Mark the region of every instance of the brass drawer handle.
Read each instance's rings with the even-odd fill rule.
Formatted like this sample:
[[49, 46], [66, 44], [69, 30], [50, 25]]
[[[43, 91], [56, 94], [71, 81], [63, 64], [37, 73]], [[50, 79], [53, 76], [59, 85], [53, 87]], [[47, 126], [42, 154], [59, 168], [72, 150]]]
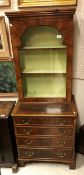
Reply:
[[32, 157], [34, 154], [34, 152], [26, 152], [25, 155], [29, 157]]
[[32, 129], [27, 130], [25, 129], [24, 128], [23, 132], [28, 135], [32, 132]]
[[25, 124], [31, 124], [32, 120], [28, 120], [28, 121], [24, 119], [22, 119], [22, 123]]
[[58, 125], [62, 125], [66, 124], [66, 120], [60, 120], [62, 121], [58, 120], [57, 119], [57, 123]]
[[56, 143], [60, 146], [63, 146], [67, 143], [64, 141], [60, 141]]
[[32, 144], [32, 140], [29, 141], [25, 140], [25, 142], [24, 140], [25, 144], [30, 145]]
[[65, 157], [66, 153], [57, 153], [57, 157], [61, 158]]
[[66, 129], [62, 128], [59, 128], [58, 132], [61, 134], [65, 134], [66, 133]]

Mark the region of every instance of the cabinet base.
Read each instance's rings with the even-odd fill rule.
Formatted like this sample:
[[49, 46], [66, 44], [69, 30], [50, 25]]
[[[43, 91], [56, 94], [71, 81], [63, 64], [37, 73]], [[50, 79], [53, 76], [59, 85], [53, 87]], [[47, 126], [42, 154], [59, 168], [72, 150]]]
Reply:
[[76, 167], [76, 161], [75, 160], [71, 161], [64, 161], [50, 160], [26, 160], [20, 159], [22, 160], [18, 160], [18, 166], [20, 167], [24, 167], [26, 163], [35, 162], [43, 162], [56, 163], [63, 163], [69, 165], [69, 169], [73, 169], [73, 171]]
[[73, 161], [69, 163], [69, 169], [70, 169], [74, 170], [76, 167], [76, 161]]

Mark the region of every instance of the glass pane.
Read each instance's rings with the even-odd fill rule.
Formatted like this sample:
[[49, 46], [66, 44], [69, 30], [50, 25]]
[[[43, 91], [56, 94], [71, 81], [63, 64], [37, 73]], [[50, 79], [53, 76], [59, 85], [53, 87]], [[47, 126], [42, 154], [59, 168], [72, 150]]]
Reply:
[[29, 97], [33, 98], [38, 97], [66, 97], [66, 81], [67, 53], [67, 46], [63, 44], [63, 37], [54, 27], [50, 26], [34, 26], [36, 27], [32, 27], [27, 30], [22, 37], [22, 43], [23, 47], [20, 50], [20, 61], [22, 77], [22, 81], [24, 94], [25, 97]]
[[37, 50], [38, 49], [34, 50], [22, 51], [20, 53], [21, 69], [22, 72], [24, 73], [28, 72], [26, 73], [66, 73], [66, 65], [67, 57], [66, 59], [67, 54], [66, 53], [66, 49], [60, 49], [62, 50], [56, 49], [50, 49]]
[[58, 47], [62, 47], [66, 45], [63, 45], [63, 38], [62, 36], [54, 27], [50, 26], [34, 26], [36, 27], [32, 27], [27, 30], [22, 37], [22, 43], [23, 47], [28, 47], [30, 49], [39, 48]]
[[66, 79], [65, 75], [61, 74], [60, 76], [60, 74], [56, 75], [45, 75], [41, 74], [40, 76], [38, 75], [31, 76], [33, 75], [27, 76], [28, 75], [24, 76], [23, 74], [22, 83], [23, 81], [23, 86], [24, 96], [27, 97], [66, 97]]

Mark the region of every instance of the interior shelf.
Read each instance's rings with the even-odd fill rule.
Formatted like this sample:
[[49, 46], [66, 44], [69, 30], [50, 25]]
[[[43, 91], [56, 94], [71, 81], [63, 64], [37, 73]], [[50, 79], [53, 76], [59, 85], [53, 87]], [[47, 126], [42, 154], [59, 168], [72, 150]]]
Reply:
[[36, 47], [29, 47], [31, 46], [27, 47], [21, 47], [20, 50], [31, 50], [38, 49], [36, 50], [41, 49], [66, 49], [68, 47], [65, 45], [61, 45], [57, 46], [50, 46], [46, 47], [48, 46], [45, 46], [41, 47], [43, 46], [39, 47], [40, 46]]
[[39, 71], [35, 70], [37, 71], [33, 70], [29, 71], [25, 70], [20, 73], [25, 74], [36, 74], [34, 75], [38, 74], [41, 75], [42, 74], [46, 74], [44, 75], [49, 74], [47, 75], [52, 74], [50, 75], [57, 74], [61, 74], [66, 75], [66, 72], [62, 72], [60, 69], [58, 72], [56, 70], [52, 71], [54, 70], [50, 71], [52, 70], [37, 70]]

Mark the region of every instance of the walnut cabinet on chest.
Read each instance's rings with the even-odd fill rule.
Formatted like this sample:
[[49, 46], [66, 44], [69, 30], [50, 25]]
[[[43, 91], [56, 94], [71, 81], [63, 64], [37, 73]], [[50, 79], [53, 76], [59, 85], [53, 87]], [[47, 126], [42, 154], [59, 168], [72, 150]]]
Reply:
[[18, 162], [20, 166], [23, 166], [25, 162], [36, 161], [59, 162], [64, 163], [69, 165], [71, 169], [75, 169], [75, 135], [77, 115], [77, 111], [75, 101], [72, 95], [72, 69], [73, 47], [73, 15], [75, 11], [76, 6], [69, 7], [65, 7], [55, 8], [51, 10], [47, 8], [41, 11], [24, 12], [7, 13], [11, 26], [11, 35], [13, 50], [16, 74], [17, 84], [18, 97], [19, 99], [12, 113], [14, 123], [16, 139], [17, 143], [18, 155]]

